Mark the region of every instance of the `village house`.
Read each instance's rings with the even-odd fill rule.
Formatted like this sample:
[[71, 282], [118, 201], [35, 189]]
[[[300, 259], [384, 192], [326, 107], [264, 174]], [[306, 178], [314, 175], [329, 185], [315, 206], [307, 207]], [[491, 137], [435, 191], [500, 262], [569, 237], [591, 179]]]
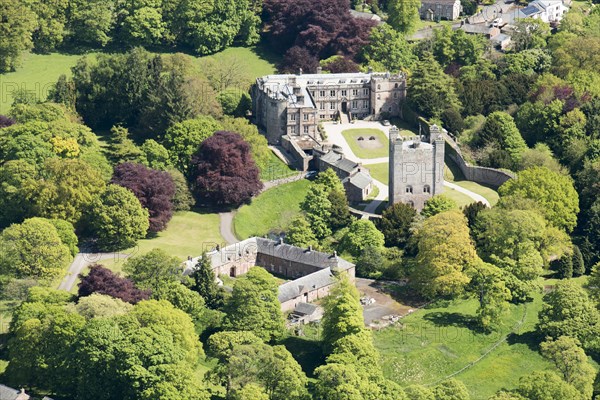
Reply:
[[[276, 241], [259, 237], [252, 237], [241, 242], [217, 249], [207, 254], [211, 261], [211, 265], [217, 279], [221, 275], [236, 277], [247, 273], [250, 268], [257, 266], [262, 267], [274, 275], [291, 280], [280, 285], [278, 299], [281, 304], [282, 311], [291, 311], [300, 303], [309, 303], [327, 296], [331, 287], [336, 281], [336, 276], [341, 273], [346, 273], [353, 280], [355, 276], [355, 266], [335, 253], [325, 253], [316, 251], [311, 248], [302, 248], [284, 243], [282, 239]], [[199, 257], [187, 260], [185, 273], [190, 274], [198, 263]]]
[[557, 23], [561, 21], [564, 15], [569, 9], [563, 2], [563, 0], [536, 0], [529, 3], [526, 7], [519, 10], [517, 16], [518, 19], [530, 18], [537, 19], [547, 23]]
[[449, 20], [453, 20], [458, 19], [462, 10], [462, 6], [460, 0], [422, 0], [419, 11], [421, 19], [430, 21]]

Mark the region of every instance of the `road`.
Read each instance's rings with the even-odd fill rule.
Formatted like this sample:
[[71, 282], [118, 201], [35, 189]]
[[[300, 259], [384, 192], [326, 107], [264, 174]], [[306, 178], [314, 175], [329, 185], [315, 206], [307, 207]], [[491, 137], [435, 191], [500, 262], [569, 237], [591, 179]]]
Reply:
[[67, 274], [57, 289], [70, 292], [72, 289], [80, 273], [88, 266], [110, 258], [116, 257], [120, 259], [127, 258], [129, 255], [117, 253], [96, 253], [80, 252], [75, 257], [69, 268]]
[[221, 235], [227, 244], [233, 244], [239, 242], [239, 241], [234, 232], [233, 225], [233, 219], [235, 215], [235, 212], [228, 212], [224, 213], [219, 213], [220, 221], [220, 231]]

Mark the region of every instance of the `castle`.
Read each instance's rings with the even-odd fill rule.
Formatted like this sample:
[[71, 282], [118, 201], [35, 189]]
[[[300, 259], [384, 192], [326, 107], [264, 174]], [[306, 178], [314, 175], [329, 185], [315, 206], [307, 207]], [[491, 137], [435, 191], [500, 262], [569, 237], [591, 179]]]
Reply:
[[406, 77], [402, 74], [393, 75], [389, 73], [354, 73], [322, 74], [319, 70], [317, 74], [279, 75], [269, 75], [258, 78], [252, 88], [252, 108], [256, 124], [265, 131], [269, 144], [281, 144], [283, 135], [294, 139], [313, 140], [319, 141], [317, 127], [320, 121], [328, 121], [346, 117], [348, 121], [367, 118], [378, 119], [399, 116], [402, 102], [406, 96]]
[[392, 126], [389, 136], [390, 143], [389, 180], [389, 204], [394, 204], [400, 202], [406, 203], [418, 210], [422, 209], [426, 201], [433, 196], [439, 194], [443, 191], [444, 154], [445, 144], [439, 127], [433, 124], [430, 128], [429, 142], [424, 141], [424, 137], [420, 136], [411, 138], [401, 137], [397, 128]]

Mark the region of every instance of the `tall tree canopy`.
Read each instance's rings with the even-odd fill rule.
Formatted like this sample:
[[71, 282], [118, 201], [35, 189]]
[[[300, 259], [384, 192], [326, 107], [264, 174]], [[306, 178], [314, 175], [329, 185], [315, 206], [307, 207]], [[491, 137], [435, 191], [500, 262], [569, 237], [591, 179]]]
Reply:
[[173, 207], [172, 200], [175, 193], [175, 186], [173, 180], [168, 172], [159, 171], [148, 168], [141, 164], [123, 163], [115, 167], [111, 183], [124, 187], [133, 192], [144, 208], [148, 210], [149, 216], [149, 232], [158, 232], [165, 229], [173, 214]]
[[569, 177], [550, 170], [544, 167], [534, 167], [520, 173], [518, 179], [512, 179], [508, 181], [500, 187], [499, 192], [503, 197], [509, 195], [531, 199], [538, 203], [542, 212], [548, 221], [555, 226], [569, 232], [573, 230], [577, 222], [577, 215], [579, 211], [579, 197], [574, 187], [573, 180]]
[[197, 198], [202, 201], [218, 205], [240, 205], [248, 201], [260, 191], [263, 185], [259, 177], [259, 171], [250, 153], [250, 146], [244, 141], [240, 135], [232, 132], [219, 131], [204, 141], [192, 159], [192, 168], [191, 172], [194, 192]]

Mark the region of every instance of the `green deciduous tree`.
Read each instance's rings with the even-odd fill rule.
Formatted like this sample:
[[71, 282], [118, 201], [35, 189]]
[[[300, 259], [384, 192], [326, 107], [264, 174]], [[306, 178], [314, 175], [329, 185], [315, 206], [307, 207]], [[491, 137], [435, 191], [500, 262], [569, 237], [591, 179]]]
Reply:
[[78, 243], [78, 238], [75, 233], [75, 229], [73, 225], [67, 221], [56, 219], [47, 220], [55, 227], [61, 241], [61, 242], [67, 246], [72, 256], [75, 256], [79, 252]]
[[426, 218], [427, 218], [440, 213], [443, 212], [458, 208], [457, 203], [452, 199], [442, 194], [431, 197], [431, 198], [426, 201], [423, 210], [422, 208], [421, 215]]
[[291, 244], [299, 247], [308, 248], [309, 246], [318, 247], [318, 242], [316, 237], [312, 231], [310, 225], [304, 216], [300, 215], [291, 221], [289, 227], [286, 232], [286, 241]]
[[470, 237], [466, 219], [459, 210], [451, 210], [436, 215], [427, 219], [416, 233], [418, 252], [416, 261], [419, 266], [413, 273], [413, 282], [418, 291], [428, 298], [432, 298], [438, 295], [449, 296], [456, 296], [462, 294], [470, 280], [466, 272], [479, 260]]
[[569, 399], [579, 399], [581, 394], [571, 385], [567, 383], [556, 373], [549, 371], [535, 371], [521, 378], [516, 392], [529, 400], [542, 400]]
[[107, 318], [127, 314], [132, 309], [132, 305], [121, 300], [110, 296], [95, 293], [88, 296], [86, 296], [79, 299], [77, 304], [75, 307], [78, 313], [87, 319], [98, 318]]
[[470, 288], [479, 301], [479, 307], [477, 311], [477, 315], [480, 326], [484, 331], [490, 331], [498, 329], [500, 325], [501, 318], [508, 309], [508, 302], [512, 297], [510, 290], [506, 286], [501, 269], [490, 264], [482, 263], [475, 267], [471, 277]]
[[411, 33], [415, 30], [420, 18], [419, 13], [419, 9], [422, 3], [418, 0], [392, 0], [388, 2], [388, 23], [396, 30], [402, 33]]
[[595, 369], [589, 361], [584, 351], [580, 346], [580, 344], [576, 339], [566, 336], [562, 336], [554, 340], [550, 339], [540, 344], [540, 350], [542, 354], [553, 362], [562, 375], [565, 382], [574, 386], [580, 392], [583, 397], [587, 399], [592, 397], [594, 389], [593, 387], [596, 373]]
[[362, 56], [368, 65], [375, 70], [379, 70], [378, 66], [384, 67], [380, 70], [399, 71], [407, 71], [411, 69], [417, 59], [412, 51], [412, 47], [403, 35], [403, 34], [397, 31], [387, 24], [383, 24], [371, 30], [370, 41], [363, 49]]
[[0, 72], [6, 72], [13, 71], [19, 65], [20, 55], [23, 51], [29, 50], [32, 46], [32, 32], [35, 27], [35, 15], [25, 3], [8, 0], [2, 0], [0, 3], [0, 16], [3, 22], [0, 28]]
[[469, 392], [466, 387], [461, 381], [452, 378], [440, 383], [433, 388], [433, 392], [436, 400], [470, 400], [470, 396]]
[[165, 250], [159, 249], [154, 249], [145, 254], [128, 258], [123, 266], [123, 270], [131, 280], [135, 283], [138, 288], [145, 289], [157, 290], [170, 282], [180, 282], [182, 278], [183, 268], [180, 260], [176, 257], [170, 256]]
[[2, 248], [2, 257], [0, 261], [2, 269], [5, 273], [18, 278], [30, 278], [44, 280], [50, 280], [60, 275], [71, 259], [69, 247], [61, 241], [60, 235], [50, 221], [42, 218], [30, 218], [19, 224], [14, 224], [4, 230], [0, 235], [0, 241]]
[[313, 232], [318, 239], [322, 239], [331, 234], [331, 231], [328, 224], [331, 216], [331, 203], [328, 198], [328, 191], [323, 185], [313, 184], [310, 188], [300, 206], [300, 207], [306, 214], [306, 218], [310, 225]]
[[180, 171], [184, 172], [188, 171], [192, 156], [197, 150], [201, 143], [215, 132], [221, 129], [221, 125], [211, 117], [207, 116], [196, 119], [184, 121], [174, 125], [166, 131], [163, 142], [164, 146], [168, 149], [172, 162]]
[[37, 194], [35, 200], [34, 211], [39, 215], [45, 217], [65, 220], [77, 226], [82, 215], [98, 195], [104, 191], [105, 183], [99, 172], [84, 162], [79, 160], [49, 159], [44, 165], [42, 175], [44, 179], [39, 182], [36, 189]]
[[170, 174], [174, 184], [175, 184], [175, 193], [172, 200], [173, 208], [174, 211], [190, 211], [195, 204], [195, 200], [188, 185], [187, 181], [184, 176], [180, 171], [173, 168], [171, 168], [166, 171]]
[[336, 342], [345, 336], [361, 332], [364, 328], [364, 320], [362, 314], [362, 309], [359, 300], [359, 295], [358, 291], [347, 275], [341, 274], [339, 278], [339, 282], [331, 289], [330, 294], [325, 300], [324, 305], [324, 315], [322, 323], [322, 339], [327, 349], [331, 350], [335, 346]]
[[91, 206], [88, 218], [88, 227], [93, 234], [98, 238], [98, 242], [102, 249], [107, 250], [116, 250], [125, 249], [134, 246], [138, 239], [144, 238], [149, 228], [148, 211], [143, 208], [139, 201], [131, 191], [117, 185], [109, 185], [104, 193], [97, 198]]
[[552, 171], [543, 167], [536, 167], [521, 172], [518, 179], [510, 180], [505, 183], [499, 190], [501, 196], [513, 195], [531, 199], [537, 202], [540, 206], [544, 216], [551, 224], [568, 232], [572, 231], [576, 224], [579, 207], [579, 197], [574, 187], [573, 181], [570, 177]]
[[381, 249], [385, 242], [383, 233], [380, 232], [370, 220], [361, 219], [353, 221], [348, 230], [342, 239], [342, 247], [354, 256], [360, 255], [362, 251], [368, 247], [372, 247], [377, 249]]
[[586, 349], [591, 348], [597, 348], [597, 337], [600, 326], [600, 315], [585, 291], [576, 282], [569, 280], [559, 281], [552, 292], [547, 293], [544, 297], [545, 304], [539, 314], [538, 330], [544, 335], [556, 339], [562, 336], [568, 336], [578, 339]]
[[269, 341], [281, 337], [284, 330], [284, 321], [278, 298], [278, 284], [274, 277], [262, 268], [254, 267], [249, 270], [245, 279], [237, 280], [234, 285], [232, 295], [228, 301], [225, 308], [227, 315], [225, 319], [225, 326], [232, 330], [252, 332], [264, 340]]
[[12, 223], [20, 222], [27, 216], [31, 215], [31, 210], [33, 206], [33, 199], [30, 198], [36, 182], [36, 171], [34, 165], [24, 160], [14, 160], [5, 162], [0, 168], [0, 228], [6, 227]]

